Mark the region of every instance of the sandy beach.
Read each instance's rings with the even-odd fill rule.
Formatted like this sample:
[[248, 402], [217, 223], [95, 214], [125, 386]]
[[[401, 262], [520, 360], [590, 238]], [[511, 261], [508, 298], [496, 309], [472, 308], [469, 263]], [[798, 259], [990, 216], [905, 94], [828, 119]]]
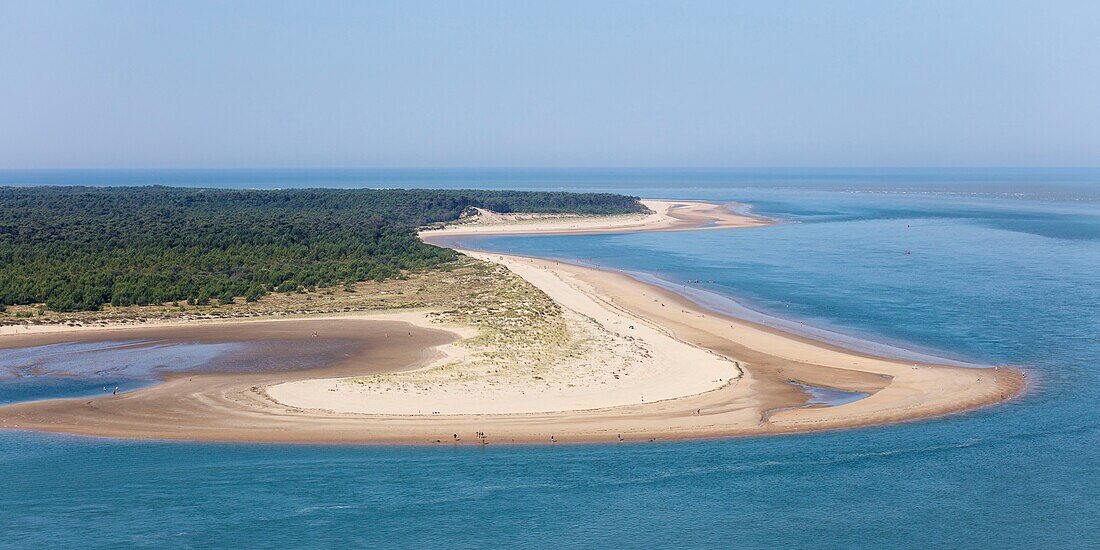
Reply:
[[[490, 357], [487, 348], [467, 345], [479, 333], [473, 327], [442, 323], [426, 311], [203, 323], [222, 338], [295, 339], [314, 333], [359, 347], [347, 357], [318, 368], [296, 369], [290, 363], [273, 372], [237, 373], [211, 372], [168, 377], [163, 383], [115, 396], [30, 402], [0, 407], [0, 427], [131, 438], [333, 443], [521, 443], [638, 441], [796, 432], [906, 421], [968, 410], [1012, 398], [1025, 388], [1023, 374], [1013, 369], [978, 369], [908, 362], [857, 353], [703, 309], [679, 295], [621, 274], [533, 258], [465, 251], [469, 256], [502, 265], [544, 293], [559, 306], [568, 337], [555, 344], [552, 360], [515, 365]], [[728, 229], [766, 225], [769, 221], [732, 212], [727, 206], [688, 201], [644, 201], [652, 214], [608, 218], [489, 216], [422, 235], [428, 242], [456, 235], [575, 233], [614, 231]], [[98, 339], [149, 337], [136, 331], [151, 331], [165, 337], [192, 326], [166, 324], [139, 328], [21, 327], [0, 335], [0, 348]], [[808, 395], [798, 384], [867, 394], [864, 398], [839, 406], [807, 405]], [[529, 349], [525, 358], [544, 353]]]
[[567, 215], [539, 215], [523, 214], [509, 215], [477, 210], [478, 215], [458, 223], [447, 224], [444, 228], [421, 233], [421, 237], [428, 241], [441, 237], [472, 235], [505, 235], [618, 233], [636, 231], [684, 231], [755, 227], [770, 225], [771, 221], [765, 218], [740, 214], [732, 210], [733, 205], [745, 209], [744, 205], [718, 204], [700, 201], [680, 201], [644, 199], [639, 201], [651, 211], [647, 214], [633, 214], [612, 216], [586, 217]]

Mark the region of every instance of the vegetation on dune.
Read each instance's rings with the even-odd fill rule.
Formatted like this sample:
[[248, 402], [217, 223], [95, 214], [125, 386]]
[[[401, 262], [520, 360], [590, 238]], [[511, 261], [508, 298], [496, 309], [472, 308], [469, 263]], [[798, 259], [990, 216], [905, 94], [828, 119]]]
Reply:
[[[109, 324], [141, 324], [153, 322], [251, 318], [281, 316], [303, 316], [399, 310], [425, 310], [438, 313], [440, 320], [461, 323], [464, 319], [452, 319], [456, 308], [467, 308], [475, 302], [495, 303], [494, 295], [501, 289], [523, 281], [499, 266], [459, 254], [457, 259], [434, 268], [407, 272], [398, 277], [377, 281], [364, 281], [306, 291], [269, 293], [259, 300], [251, 301], [236, 299], [233, 304], [223, 304], [214, 299], [207, 305], [189, 305], [184, 301], [138, 306], [105, 307], [97, 311], [54, 312], [40, 305], [10, 305], [6, 316], [0, 314], [0, 325], [16, 322], [35, 324], [63, 324], [71, 326], [105, 326]], [[467, 323], [482, 326], [480, 320]]]
[[609, 194], [464, 190], [229, 190], [158, 187], [115, 188], [65, 187], [0, 188], [0, 306], [43, 303], [53, 311], [90, 311], [109, 303], [116, 306], [151, 305], [182, 301], [201, 306], [213, 302], [228, 304], [240, 297], [252, 303], [270, 292], [291, 292], [371, 280], [380, 281], [455, 261], [454, 251], [425, 244], [416, 237], [417, 226], [456, 219], [470, 206], [502, 212], [546, 212], [602, 215], [645, 211], [635, 198]]

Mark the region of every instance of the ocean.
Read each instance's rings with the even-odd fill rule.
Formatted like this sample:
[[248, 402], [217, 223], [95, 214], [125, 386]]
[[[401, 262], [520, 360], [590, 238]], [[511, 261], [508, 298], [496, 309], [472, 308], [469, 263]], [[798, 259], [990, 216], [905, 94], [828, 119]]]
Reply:
[[[311, 547], [351, 546], [534, 547], [898, 547], [1086, 548], [1100, 546], [1100, 227], [1100, 171], [1083, 169], [607, 170], [0, 171], [0, 184], [155, 184], [230, 187], [477, 187], [621, 192], [645, 197], [737, 201], [784, 223], [770, 227], [710, 232], [478, 238], [481, 248], [558, 258], [622, 270], [676, 289], [711, 307], [884, 353], [929, 355], [977, 365], [1015, 365], [1026, 370], [1034, 385], [1025, 396], [1004, 405], [930, 421], [801, 435], [635, 444], [452, 448], [259, 445], [120, 441], [0, 430], [0, 546]], [[6, 401], [90, 391], [46, 376], [0, 387]]]

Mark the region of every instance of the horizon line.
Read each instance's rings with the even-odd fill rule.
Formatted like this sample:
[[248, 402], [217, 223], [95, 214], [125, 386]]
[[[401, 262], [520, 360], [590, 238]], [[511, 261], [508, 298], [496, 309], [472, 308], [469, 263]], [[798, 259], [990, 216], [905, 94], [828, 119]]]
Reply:
[[648, 171], [671, 170], [825, 170], [945, 170], [1037, 170], [1046, 169], [1069, 170], [1100, 170], [1100, 165], [1089, 166], [1073, 165], [812, 165], [702, 166], [529, 166], [488, 165], [484, 166], [279, 166], [271, 167], [249, 166], [219, 167], [202, 166], [184, 167], [30, 167], [0, 167], [0, 172], [91, 171], [314, 171], [322, 170], [341, 171], [461, 171], [494, 170], [631, 170]]

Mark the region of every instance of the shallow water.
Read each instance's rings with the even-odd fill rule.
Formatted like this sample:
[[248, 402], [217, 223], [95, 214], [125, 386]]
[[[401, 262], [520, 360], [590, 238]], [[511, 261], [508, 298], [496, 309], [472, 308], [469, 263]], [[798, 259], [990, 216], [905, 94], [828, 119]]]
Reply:
[[0, 349], [0, 404], [47, 398], [92, 396], [127, 391], [149, 385], [167, 373], [193, 370], [207, 365], [230, 352], [244, 348], [244, 344], [230, 343], [168, 343], [145, 340], [106, 340], [108, 341], [60, 343], [26, 348]]
[[848, 391], [825, 387], [806, 384], [791, 380], [787, 382], [801, 390], [807, 395], [806, 403], [800, 405], [780, 407], [765, 410], [761, 417], [766, 421], [779, 412], [789, 410], [816, 407], [827, 407], [838, 406], [854, 402], [867, 397], [867, 393]]
[[0, 349], [0, 376], [20, 376], [42, 374], [70, 375], [78, 377], [116, 375], [123, 374], [137, 378], [154, 378], [158, 372], [188, 370], [208, 363], [217, 356], [242, 348], [243, 344], [229, 343], [199, 343], [161, 342], [150, 340], [105, 340], [85, 342], [65, 342], [25, 348]]
[[792, 383], [810, 395], [806, 405], [813, 406], [838, 406], [854, 402], [869, 396], [867, 393], [847, 391], [831, 388], [811, 385], [800, 383]]
[[175, 375], [213, 373], [250, 374], [323, 369], [326, 375], [334, 375], [347, 365], [357, 371], [374, 368], [367, 352], [376, 348], [371, 342], [385, 337], [362, 329], [358, 321], [303, 320], [291, 322], [257, 322], [233, 325], [232, 329], [214, 324], [183, 327], [134, 327], [118, 332], [81, 332], [74, 341], [65, 341], [65, 334], [23, 335], [38, 341], [40, 345], [13, 347], [16, 342], [4, 341], [0, 353], [0, 403], [52, 398], [93, 396], [136, 389]]
[[[871, 339], [881, 351], [903, 349], [979, 364], [1012, 364], [1026, 368], [1035, 385], [1025, 397], [1002, 406], [926, 422], [806, 435], [649, 444], [465, 448], [324, 447], [125, 442], [0, 431], [0, 544], [31, 545], [238, 547], [364, 545], [403, 547], [416, 545], [473, 546], [942, 547], [1084, 548], [1100, 540], [1100, 298], [1100, 179], [1095, 172], [804, 172], [789, 174], [601, 173], [489, 174], [487, 186], [613, 190], [648, 196], [744, 201], [788, 223], [761, 229], [656, 234], [489, 238], [480, 244], [497, 250], [559, 257], [658, 276], [671, 285], [688, 285], [717, 308], [734, 299], [751, 314], [838, 334]], [[404, 178], [438, 187], [442, 177], [415, 173]], [[315, 173], [319, 186], [342, 182]], [[472, 175], [455, 186], [476, 186]]]

